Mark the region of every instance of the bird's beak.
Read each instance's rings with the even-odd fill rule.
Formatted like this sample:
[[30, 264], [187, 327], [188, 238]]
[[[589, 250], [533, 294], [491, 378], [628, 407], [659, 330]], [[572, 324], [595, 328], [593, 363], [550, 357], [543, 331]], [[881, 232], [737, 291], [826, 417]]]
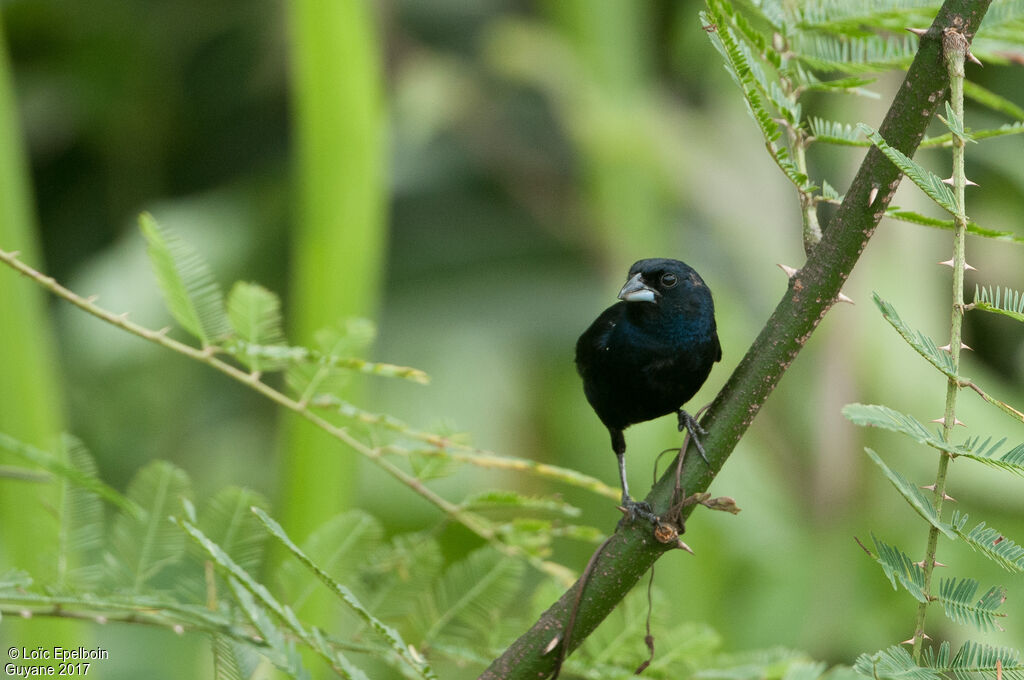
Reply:
[[655, 302], [656, 295], [656, 291], [648, 286], [642, 280], [639, 272], [627, 281], [618, 294], [618, 299], [630, 302]]

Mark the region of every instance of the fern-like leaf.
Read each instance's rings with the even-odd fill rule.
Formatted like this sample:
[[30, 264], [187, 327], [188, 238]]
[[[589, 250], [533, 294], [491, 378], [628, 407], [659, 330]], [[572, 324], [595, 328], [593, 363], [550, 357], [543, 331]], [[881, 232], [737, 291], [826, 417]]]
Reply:
[[922, 567], [915, 563], [902, 551], [881, 541], [872, 534], [872, 538], [877, 551], [875, 559], [879, 564], [895, 590], [900, 584], [916, 599], [920, 602], [927, 602], [928, 598], [924, 590], [924, 573]]
[[913, 417], [882, 405], [869, 405], [854, 403], [844, 407], [842, 411], [843, 415], [859, 426], [877, 427], [904, 434], [918, 442], [949, 453], [958, 454], [962, 452], [960, 448], [942, 440], [938, 435], [930, 432], [926, 426]]
[[951, 520], [951, 526], [958, 536], [962, 539], [974, 550], [981, 553], [1011, 573], [1019, 573], [1024, 572], [1024, 548], [1002, 534], [994, 528], [986, 526], [986, 522], [981, 522], [969, 531], [964, 530], [969, 516], [954, 510]]
[[[1024, 665], [1021, 664], [1019, 652], [1009, 648], [986, 645], [971, 641], [966, 641], [951, 659], [949, 642], [943, 642], [937, 652], [933, 649], [927, 649], [925, 655], [925, 663], [934, 670], [957, 680], [973, 680], [978, 673], [994, 680], [1001, 675], [1002, 680], [1024, 680]], [[1001, 670], [997, 675], [997, 664]]]
[[19, 591], [27, 589], [32, 585], [33, 579], [29, 573], [19, 569], [15, 569], [0, 573], [0, 592], [9, 591]]
[[1020, 322], [1024, 322], [1024, 295], [1021, 291], [1017, 291], [1009, 288], [991, 287], [976, 287], [973, 308], [1006, 316]]
[[[339, 581], [354, 581], [360, 564], [358, 556], [373, 554], [383, 548], [383, 528], [376, 518], [361, 510], [351, 510], [335, 516], [315, 529], [303, 542], [301, 547], [304, 553]], [[282, 589], [294, 607], [300, 608], [318, 585], [307, 569], [289, 560], [282, 566], [279, 577]]]
[[797, 64], [794, 70], [797, 74], [796, 79], [800, 83], [799, 87], [806, 91], [813, 91], [854, 94], [873, 99], [881, 98], [878, 93], [864, 89], [863, 86], [873, 83], [877, 79], [854, 76], [830, 80], [821, 80]]
[[1024, 442], [997, 457], [1006, 439], [1004, 438], [992, 443], [993, 437], [989, 437], [979, 445], [980, 436], [976, 436], [965, 441], [961, 446], [959, 456], [973, 460], [995, 468], [1014, 473], [1020, 476], [1024, 476]]
[[[94, 558], [102, 543], [104, 534], [103, 511], [99, 495], [87, 487], [77, 485], [65, 478], [61, 480], [55, 511], [58, 523], [57, 564], [55, 587], [59, 589], [82, 590], [95, 586], [102, 575], [99, 562]], [[97, 474], [94, 459], [80, 442], [69, 435], [63, 435], [61, 445], [68, 465], [86, 477], [95, 479]]]
[[160, 287], [170, 313], [183, 328], [197, 338], [205, 348], [228, 336], [231, 329], [224, 306], [223, 294], [206, 262], [194, 249], [172, 232], [159, 226], [150, 213], [143, 213], [138, 221], [149, 246], [148, 251]]
[[513, 491], [497, 490], [489, 490], [470, 495], [460, 504], [463, 508], [474, 512], [491, 513], [502, 515], [511, 514], [515, 516], [538, 513], [559, 515], [566, 517], [579, 517], [581, 513], [580, 509], [557, 498], [549, 497], [532, 497], [524, 496]]
[[423, 384], [429, 382], [429, 377], [419, 369], [389, 364], [370, 362], [354, 357], [372, 340], [376, 327], [368, 320], [355, 318], [343, 320], [331, 327], [323, 329], [316, 334], [317, 349], [287, 348], [284, 352], [290, 364], [285, 381], [303, 402], [322, 395], [337, 394], [344, 388], [353, 372], [406, 379]]
[[[707, 31], [714, 48], [722, 55], [727, 70], [741, 91], [748, 111], [761, 131], [770, 155], [789, 180], [802, 191], [810, 191], [814, 189], [805, 174], [800, 172], [789, 156], [788, 150], [775, 144], [783, 132], [766, 105], [765, 100], [771, 100], [790, 124], [798, 124], [800, 115], [799, 105], [785, 96], [777, 86], [773, 89], [766, 76], [762, 67], [746, 43], [739, 40], [721, 11], [701, 12], [701, 20], [706, 26], [716, 25], [716, 30]], [[720, 9], [727, 3], [715, 2], [716, 7]]]
[[485, 547], [473, 552], [465, 559], [452, 565], [429, 593], [424, 594], [418, 604], [416, 619], [425, 643], [440, 640], [470, 641], [485, 638], [495, 629], [502, 615], [502, 610], [509, 605], [519, 586], [524, 564], [519, 560], [509, 560], [493, 549]]
[[831, 144], [860, 147], [870, 146], [871, 142], [866, 139], [858, 128], [853, 125], [811, 116], [809, 120], [809, 128], [814, 140]]
[[225, 636], [216, 634], [211, 636], [211, 644], [214, 666], [214, 680], [247, 680], [248, 676], [243, 676], [236, 654], [234, 641]]
[[420, 677], [436, 680], [436, 676], [425, 661], [411, 653], [408, 647], [397, 631], [385, 624], [370, 613], [347, 587], [339, 583], [304, 553], [287, 535], [279, 524], [263, 511], [254, 507], [252, 511], [272, 535], [282, 543], [285, 547], [353, 612], [388, 644], [393, 652], [405, 661], [409, 668], [415, 671]]
[[[253, 515], [250, 509], [253, 505], [265, 507], [268, 503], [260, 494], [245, 488], [229, 486], [220, 490], [198, 513], [198, 525], [207, 536], [223, 548], [232, 559], [244, 569], [250, 572], [258, 571], [262, 563], [265, 540], [265, 534], [260, 523]], [[182, 580], [181, 588], [191, 600], [206, 601], [209, 595], [207, 577], [204, 569], [195, 567], [206, 562], [206, 554], [194, 543], [190, 543], [188, 552], [194, 557], [191, 573]]]
[[958, 379], [952, 359], [950, 354], [939, 349], [929, 337], [919, 331], [909, 328], [903, 321], [893, 306], [888, 302], [882, 299], [877, 293], [873, 293], [873, 299], [883, 316], [909, 345], [936, 368], [949, 378]]
[[919, 515], [949, 538], [956, 537], [950, 526], [941, 520], [932, 502], [922, 493], [918, 487], [910, 482], [898, 472], [888, 467], [875, 451], [869, 448], [864, 448], [869, 456], [882, 470], [885, 475], [896, 489]]
[[926, 169], [898, 150], [890, 146], [875, 129], [862, 123], [858, 123], [858, 127], [887, 158], [938, 205], [954, 216], [958, 213], [952, 190], [938, 176]]
[[[264, 627], [274, 630], [273, 624], [260, 615], [264, 607], [286, 625], [288, 629], [331, 665], [342, 677], [362, 680], [367, 677], [339, 651], [331, 646], [323, 637], [316, 628], [308, 629], [301, 623], [291, 608], [279, 602], [264, 585], [257, 581], [231, 558], [223, 549], [209, 538], [196, 526], [187, 520], [177, 518], [178, 525], [207, 552], [218, 568], [226, 575], [238, 601], [265, 638]], [[286, 645], [281, 651], [285, 653], [283, 660], [291, 665], [290, 656]]]
[[[894, 219], [930, 227], [951, 231], [955, 230], [955, 224], [953, 220], [945, 220], [922, 215], [912, 211], [902, 210], [898, 207], [891, 206], [887, 209], [886, 216]], [[1024, 244], [1024, 238], [1012, 232], [994, 230], [983, 227], [972, 221], [968, 221], [966, 229], [968, 234], [987, 238], [1015, 243]]]
[[139, 471], [129, 485], [127, 495], [142, 511], [137, 515], [122, 512], [115, 520], [112, 533], [111, 552], [107, 554], [107, 563], [117, 586], [127, 584], [130, 592], [139, 593], [167, 566], [179, 560], [184, 552], [184, 538], [168, 518], [180, 508], [181, 500], [191, 498], [191, 487], [189, 479], [184, 471], [165, 461], [154, 461]]
[[257, 601], [252, 592], [238, 580], [228, 576], [228, 582], [237, 603], [267, 646], [260, 651], [271, 663], [291, 677], [306, 680], [311, 677], [302, 664], [302, 660], [294, 644], [276, 624]]
[[878, 680], [884, 679], [901, 680], [945, 680], [940, 672], [933, 668], [918, 666], [908, 652], [903, 648], [897, 645], [872, 654], [863, 654], [858, 657], [854, 665], [854, 670], [864, 676]]
[[936, 4], [933, 0], [864, 0], [853, 4], [846, 0], [809, 0], [795, 6], [792, 11], [800, 29], [833, 33], [841, 36], [866, 35], [865, 26], [870, 26], [872, 30], [901, 31], [905, 26], [926, 25], [935, 14]]
[[[964, 92], [966, 96], [974, 101], [1020, 121], [1024, 121], [1024, 109], [1004, 97], [988, 90], [971, 80], [964, 80]], [[985, 24], [987, 28], [988, 22], [996, 8], [992, 7], [986, 14]]]
[[258, 493], [245, 488], [230, 486], [222, 489], [213, 497], [199, 515], [199, 526], [204, 533], [224, 549], [240, 567], [249, 571], [257, 571], [262, 563], [264, 544], [263, 532], [252, 514], [252, 507], [267, 507], [267, 500]]
[[949, 102], [945, 102], [946, 117], [939, 116], [939, 118], [949, 129], [952, 134], [965, 141], [976, 143], [976, 139], [966, 131], [962, 117], [954, 112]]
[[951, 620], [964, 625], [972, 625], [983, 632], [1002, 628], [997, 624], [996, 619], [1007, 615], [996, 611], [1006, 599], [1006, 588], [993, 586], [979, 599], [975, 599], [979, 583], [973, 579], [944, 578], [940, 580], [938, 598], [946, 614]]
[[239, 281], [233, 286], [228, 299], [228, 317], [239, 342], [237, 348], [228, 347], [234, 356], [254, 371], [274, 370], [283, 366], [283, 360], [264, 356], [259, 352], [251, 352], [246, 351], [249, 346], [266, 347], [280, 347], [286, 345], [280, 310], [280, 300], [276, 294], [257, 284]]
[[138, 513], [139, 509], [132, 501], [94, 476], [85, 473], [76, 467], [68, 464], [60, 457], [51, 452], [40, 449], [20, 441], [0, 431], [0, 448], [38, 467], [79, 487], [96, 494], [105, 500], [128, 513]]
[[[968, 133], [973, 141], [980, 141], [982, 140], [1024, 133], [1024, 122], [1016, 122], [1004, 124], [997, 128], [988, 128], [977, 130], [968, 130]], [[952, 133], [945, 133], [946, 134], [923, 138], [918, 148], [948, 147], [952, 145]]]
[[822, 71], [834, 71], [850, 74], [865, 73], [909, 66], [917, 50], [917, 42], [909, 37], [892, 37], [887, 39], [876, 35], [868, 35], [841, 39], [826, 35], [819, 35], [807, 33], [793, 35], [790, 46], [799, 60], [810, 67]]

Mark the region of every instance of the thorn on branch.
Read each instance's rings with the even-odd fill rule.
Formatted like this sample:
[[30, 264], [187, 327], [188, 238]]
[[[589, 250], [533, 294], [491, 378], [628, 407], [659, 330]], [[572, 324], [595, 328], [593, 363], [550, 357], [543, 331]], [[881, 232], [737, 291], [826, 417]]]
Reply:
[[784, 264], [780, 263], [776, 265], [785, 272], [788, 278], [792, 278], [797, 274], [799, 270]]
[[[951, 268], [955, 265], [952, 258], [946, 261], [938, 262], [939, 265], [949, 266]], [[971, 265], [965, 262], [964, 264], [965, 270], [977, 271], [977, 269]]]
[[[954, 179], [952, 175], [951, 177], [942, 179], [941, 182], [950, 186], [954, 186]], [[977, 183], [969, 179], [965, 178], [965, 186], [975, 186], [975, 187], [979, 186]]]

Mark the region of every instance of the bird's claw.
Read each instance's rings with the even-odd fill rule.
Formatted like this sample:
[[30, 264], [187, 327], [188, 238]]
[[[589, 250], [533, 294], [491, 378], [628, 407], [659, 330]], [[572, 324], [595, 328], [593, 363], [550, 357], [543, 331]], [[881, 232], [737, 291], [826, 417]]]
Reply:
[[634, 523], [638, 519], [642, 519], [654, 525], [659, 524], [659, 518], [653, 511], [652, 507], [646, 502], [642, 501], [636, 501], [625, 495], [619, 508], [624, 514], [624, 519]]
[[686, 411], [681, 409], [677, 412], [678, 418], [678, 430], [681, 432], [686, 431], [689, 435], [705, 464], [710, 465], [708, 458], [699, 437], [707, 435], [707, 431], [699, 424], [695, 418]]

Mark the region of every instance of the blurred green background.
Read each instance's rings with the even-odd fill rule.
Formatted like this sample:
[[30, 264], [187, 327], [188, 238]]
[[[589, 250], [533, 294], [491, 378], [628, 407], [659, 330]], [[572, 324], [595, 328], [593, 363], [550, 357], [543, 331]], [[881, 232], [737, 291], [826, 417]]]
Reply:
[[[585, 402], [572, 361], [575, 338], [614, 297], [630, 264], [641, 257], [676, 256], [698, 269], [715, 294], [724, 358], [692, 405], [711, 401], [787, 287], [777, 263], [803, 263], [797, 198], [772, 162], [697, 19], [698, 2], [449, 0], [355, 3], [316, 22], [327, 3], [92, 0], [87, 3], [16, 0], [0, 4], [19, 134], [0, 139], [6, 154], [26, 153], [35, 231], [0, 247], [38, 253], [33, 261], [70, 288], [155, 329], [169, 323], [134, 223], [146, 209], [205, 253], [222, 283], [251, 279], [283, 294], [297, 338], [343, 313], [370, 316], [380, 327], [372, 357], [425, 369], [431, 385], [364, 380], [352, 388], [359, 404], [422, 426], [467, 431], [482, 448], [575, 468], [617, 484], [606, 432]], [[728, 650], [791, 646], [836, 664], [910, 637], [915, 602], [893, 589], [853, 540], [875, 534], [916, 554], [924, 551], [926, 529], [861, 451], [868, 444], [915, 482], [930, 483], [936, 462], [932, 452], [895, 436], [856, 429], [839, 414], [846, 402], [885, 403], [925, 421], [941, 416], [946, 383], [897, 338], [869, 301], [873, 290], [894, 303], [909, 323], [941, 339], [948, 331], [949, 269], [950, 233], [884, 221], [844, 291], [857, 302], [831, 311], [710, 490], [737, 498], [742, 515], [696, 512], [685, 537], [698, 555], [671, 554], [659, 563], [655, 581], [668, 598], [655, 605], [669, 621], [705, 621], [721, 632]], [[221, 377], [47, 298], [54, 348], [49, 355], [38, 327], [26, 331], [55, 377], [27, 379], [44, 396], [28, 410], [43, 421], [26, 434], [22, 416], [4, 430], [29, 440], [61, 427], [79, 436], [97, 457], [102, 477], [120, 489], [149, 459], [167, 458], [188, 471], [201, 498], [227, 484], [245, 484], [271, 497], [273, 513], [311, 527], [345, 506], [365, 508], [396, 533], [436, 524], [437, 511], [337, 446], [303, 445], [305, 472], [295, 472], [291, 427], [269, 403]], [[968, 148], [969, 213], [982, 226], [1024, 234], [1024, 136], [1013, 136]], [[112, 652], [102, 678], [176, 678], [209, 673], [204, 640], [124, 626], [78, 631]], [[1024, 404], [1024, 331], [1007, 318], [967, 316], [965, 373], [1011, 404]], [[952, 467], [950, 489], [960, 509], [1024, 541], [1024, 482], [960, 461]], [[466, 469], [431, 486], [456, 500], [472, 487], [564, 494], [595, 525], [610, 531], [619, 515], [610, 502], [529, 477]], [[941, 544], [939, 560], [1010, 588], [1005, 633], [972, 637], [1003, 645], [1024, 641], [1024, 583], [959, 545]], [[1024, 288], [1021, 247], [972, 238], [968, 243], [968, 300], [976, 282]], [[672, 418], [628, 430], [630, 480], [641, 490], [658, 452], [679, 442]], [[877, 125], [901, 77], [890, 74], [873, 86], [882, 99], [812, 98], [831, 117]], [[811, 172], [844, 191], [864, 150], [814, 147]], [[1024, 431], [967, 392], [959, 402], [970, 431], [1024, 441]], [[968, 76], [1024, 107], [1020, 65], [968, 69]], [[318, 106], [328, 106], [327, 125], [351, 125], [341, 138], [321, 149], [304, 126]], [[326, 506], [307, 505], [301, 476], [311, 474], [338, 495]], [[3, 299], [35, 296], [32, 284], [0, 270]], [[593, 546], [567, 542], [555, 557], [580, 570]], [[454, 529], [445, 535], [446, 557], [456, 559], [478, 543]], [[0, 389], [0, 413], [26, 407], [24, 388]], [[932, 614], [931, 636], [959, 640], [966, 632]], [[928, 150], [917, 158], [940, 174], [948, 174], [948, 152]], [[893, 204], [931, 212], [912, 187], [903, 186]], [[29, 531], [8, 509], [5, 545]], [[969, 106], [968, 124], [979, 127], [1005, 122]], [[316, 74], [317, 59], [333, 60], [337, 71]], [[319, 46], [307, 32], [339, 30]], [[152, 667], [153, 649], [176, 663]]]

